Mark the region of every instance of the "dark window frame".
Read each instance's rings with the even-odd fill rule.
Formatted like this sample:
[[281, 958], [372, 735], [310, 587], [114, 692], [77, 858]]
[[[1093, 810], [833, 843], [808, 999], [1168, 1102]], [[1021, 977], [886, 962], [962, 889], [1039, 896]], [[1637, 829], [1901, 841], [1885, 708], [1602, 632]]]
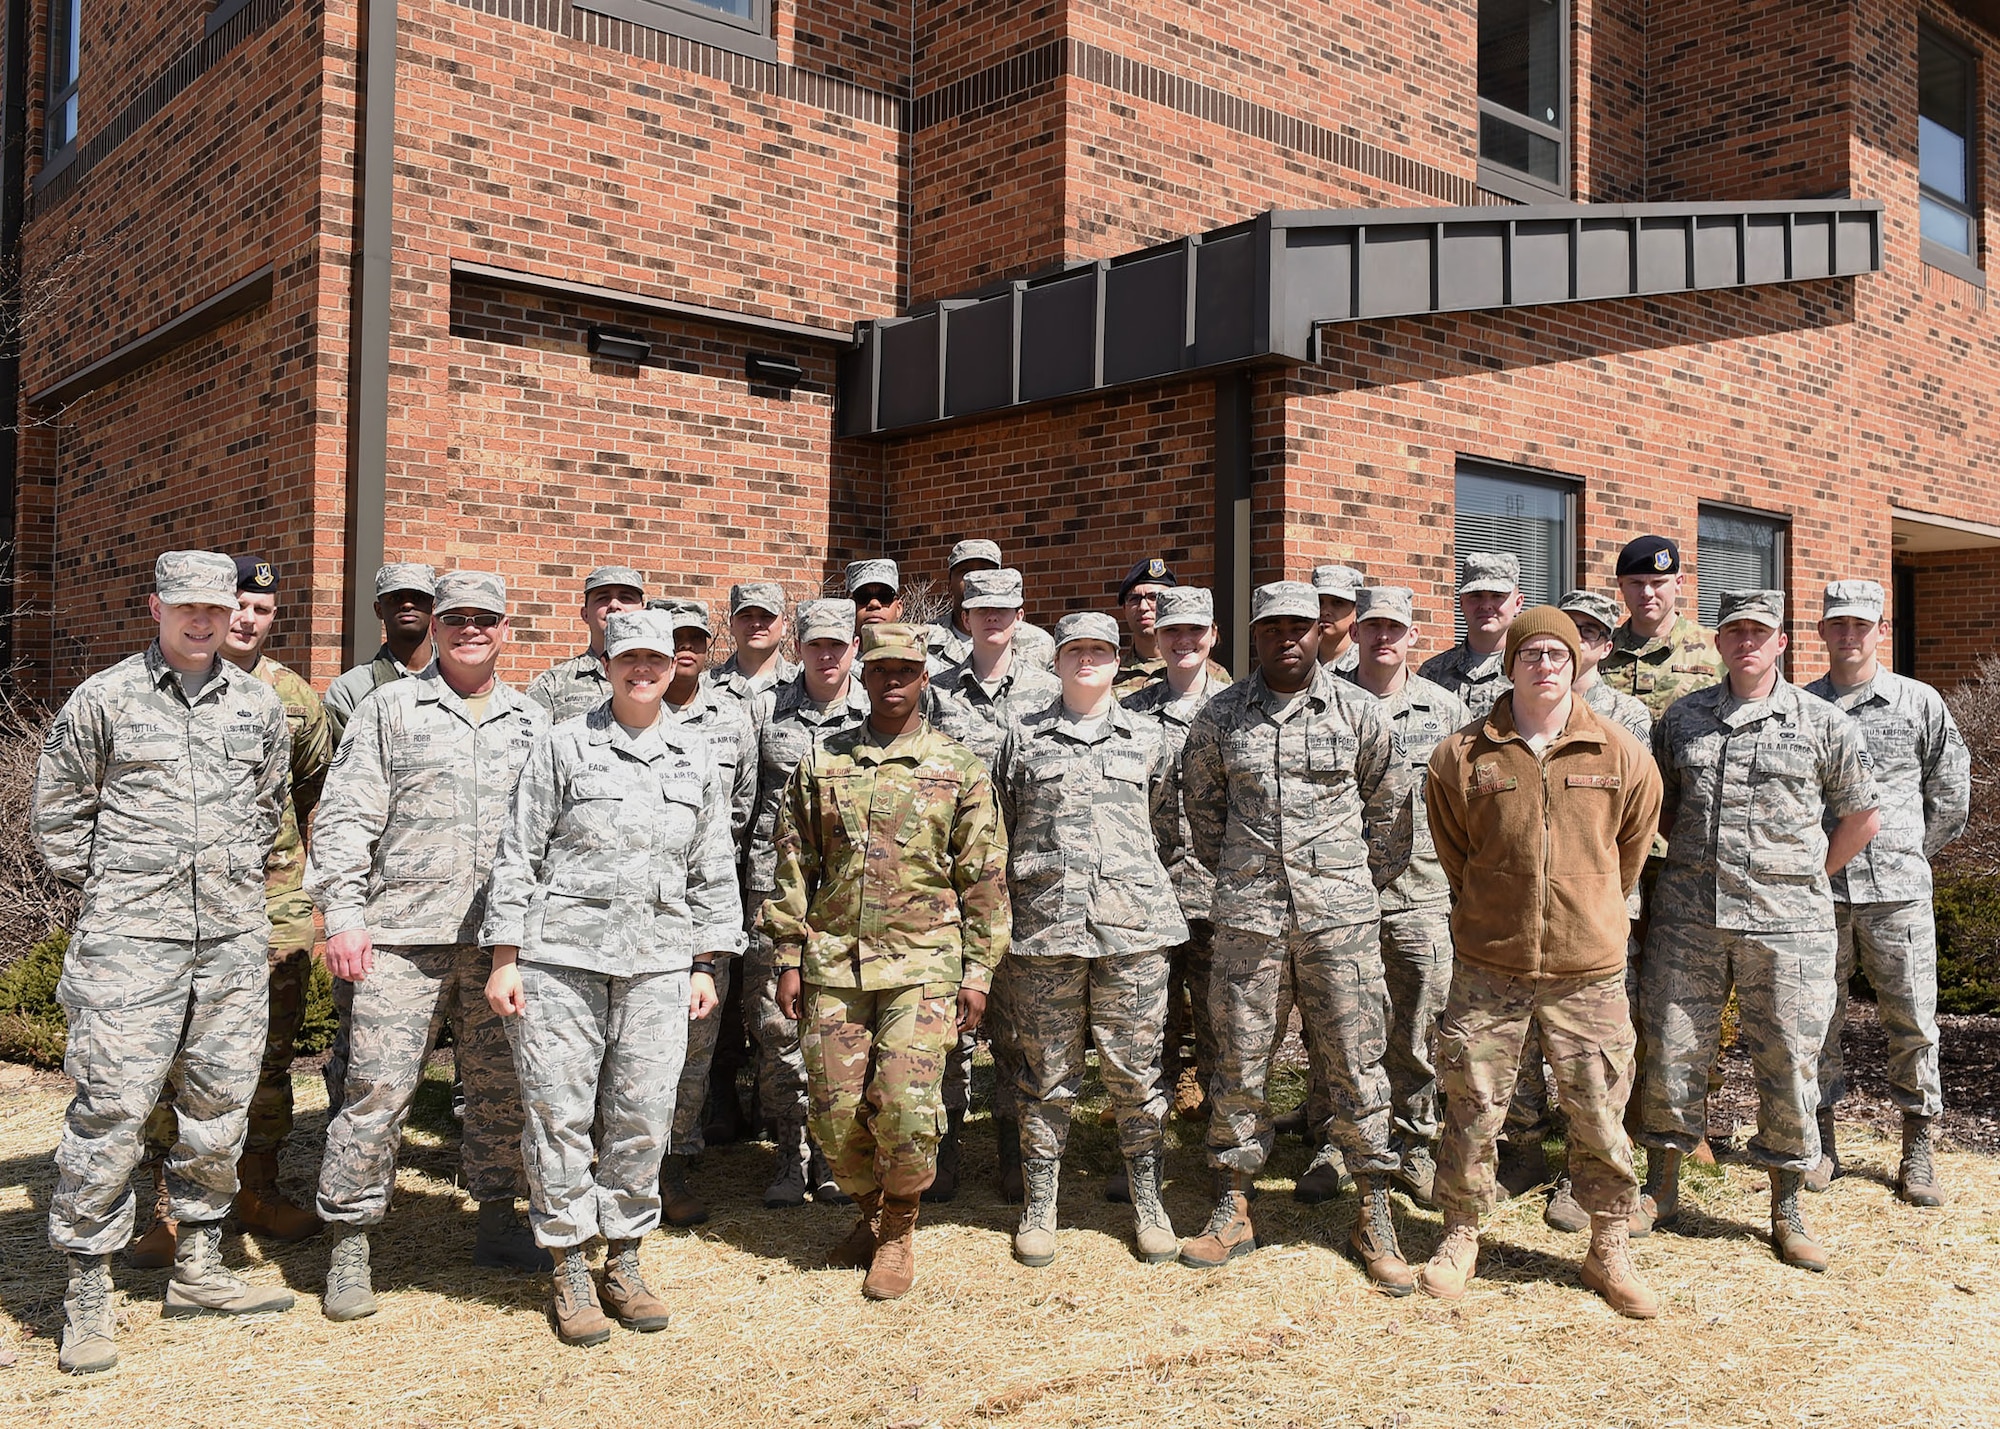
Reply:
[[688, 39], [752, 59], [776, 63], [777, 51], [774, 24], [774, 0], [751, 0], [752, 16], [745, 20], [694, 0], [571, 0], [575, 9], [619, 19], [642, 27]]
[[216, 0], [206, 18], [204, 35], [213, 35], [247, 7], [251, 0]]
[[1586, 488], [1582, 477], [1461, 452], [1454, 454], [1453, 477], [1453, 543], [1450, 581], [1453, 636], [1454, 643], [1464, 640], [1463, 615], [1455, 595], [1462, 575], [1465, 550], [1460, 549], [1457, 532], [1459, 516], [1458, 483], [1465, 475], [1552, 492], [1562, 500], [1561, 537], [1556, 547], [1560, 565], [1547, 600], [1551, 605], [1565, 593], [1576, 588], [1581, 568], [1580, 547], [1582, 498]]
[[[1476, 179], [1479, 187], [1508, 198], [1530, 203], [1543, 202], [1551, 198], [1567, 201], [1573, 196], [1572, 143], [1574, 91], [1572, 26], [1575, 18], [1572, 0], [1553, 0], [1558, 9], [1558, 112], [1562, 122], [1554, 126], [1477, 95], [1477, 58], [1475, 54], [1475, 95], [1477, 115], [1494, 117], [1529, 133], [1558, 144], [1557, 169], [1562, 178], [1553, 185], [1535, 175], [1496, 163], [1479, 152]], [[1480, 148], [1475, 131], [1475, 149]]]
[[[55, 134], [54, 117], [78, 97], [80, 86], [80, 33], [82, 14], [82, 0], [50, 0], [47, 9], [43, 152], [44, 165], [38, 178], [51, 177], [74, 160], [79, 146], [80, 121], [72, 126], [62, 144], [50, 143]], [[73, 50], [76, 54], [76, 67], [60, 84], [58, 77], [58, 11], [62, 12], [62, 26], [70, 31], [61, 50], [65, 64]]]
[[1793, 518], [1789, 513], [1768, 510], [1717, 501], [1698, 502], [1695, 547], [1696, 567], [1695, 610], [1700, 623], [1707, 624], [1702, 606], [1701, 574], [1703, 570], [1701, 521], [1708, 514], [1768, 528], [1774, 535], [1772, 562], [1777, 585], [1771, 587], [1785, 592], [1788, 628], [1798, 613], [1794, 608], [1790, 563], [1792, 551]]
[[1959, 61], [1964, 66], [1966, 99], [1962, 138], [1965, 145], [1966, 199], [1962, 202], [1923, 183], [1919, 161], [1918, 200], [1927, 199], [1966, 218], [1972, 251], [1966, 254], [1923, 235], [1919, 223], [1920, 255], [1923, 262], [1983, 287], [1986, 279], [1981, 261], [1982, 229], [1980, 206], [1978, 105], [1980, 70], [1975, 54], [1937, 26], [1925, 21], [1918, 24], [1918, 54], [1919, 116], [1921, 112], [1921, 51], [1926, 40]]

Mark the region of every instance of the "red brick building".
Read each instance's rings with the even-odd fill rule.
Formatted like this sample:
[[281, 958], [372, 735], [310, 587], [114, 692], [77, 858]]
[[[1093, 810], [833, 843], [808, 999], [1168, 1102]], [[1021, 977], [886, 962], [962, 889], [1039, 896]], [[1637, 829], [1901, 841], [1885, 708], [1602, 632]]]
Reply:
[[1706, 7], [1621, 0], [1415, 0], [1402, 4], [1069, 0], [955, 6], [891, 0], [243, 0], [114, 8], [94, 0], [7, 0], [0, 256], [13, 253], [19, 360], [0, 361], [0, 397], [19, 412], [0, 502], [15, 535], [13, 657], [48, 690], [136, 646], [132, 615], [160, 547], [258, 548], [282, 562], [290, 591], [280, 653], [322, 680], [375, 643], [368, 580], [383, 557], [499, 568], [517, 593], [517, 677], [573, 646], [579, 572], [604, 560], [638, 565], [663, 590], [718, 599], [731, 579], [779, 578], [803, 592], [855, 555], [887, 552], [934, 578], [958, 535], [995, 535], [1028, 576], [1031, 617], [1105, 605], [1132, 559], [1159, 552], [1238, 614], [1247, 587], [1338, 557], [1417, 588], [1429, 647], [1448, 643], [1455, 548], [1508, 543], [1540, 585], [1607, 584], [1616, 547], [1643, 529], [1677, 536], [1705, 592], [1768, 579], [1793, 593], [1799, 674], [1817, 672], [1817, 585], [1838, 574], [1892, 582], [1901, 667], [1947, 682], [1994, 645], [1988, 595], [2000, 584], [2000, 512], [1990, 477], [2000, 356], [1982, 274], [1989, 198], [2000, 193], [2000, 5], [1987, 0], [1768, 0]]

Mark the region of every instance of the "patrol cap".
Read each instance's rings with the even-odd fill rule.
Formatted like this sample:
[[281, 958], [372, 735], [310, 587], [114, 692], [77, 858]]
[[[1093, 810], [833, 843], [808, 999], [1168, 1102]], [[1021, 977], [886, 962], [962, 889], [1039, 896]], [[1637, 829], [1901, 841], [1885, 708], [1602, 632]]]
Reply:
[[1725, 592], [1721, 595], [1717, 623], [1717, 628], [1739, 620], [1755, 622], [1776, 630], [1784, 629], [1784, 593], [1779, 590], [1739, 590]]
[[1169, 588], [1159, 593], [1156, 609], [1155, 630], [1183, 626], [1209, 627], [1215, 623], [1212, 592], [1207, 588], [1186, 586]]
[[901, 660], [923, 665], [927, 664], [928, 649], [923, 628], [912, 624], [897, 622], [882, 622], [862, 627], [860, 660], [865, 663], [872, 661]]
[[276, 593], [277, 581], [275, 566], [267, 557], [251, 555], [237, 555], [235, 559], [238, 591], [268, 594]]
[[1580, 615], [1602, 626], [1607, 633], [1615, 631], [1620, 621], [1620, 606], [1609, 594], [1584, 590], [1574, 590], [1564, 594], [1557, 603], [1557, 608], [1573, 616]]
[[999, 546], [992, 540], [980, 538], [969, 538], [958, 542], [953, 546], [949, 560], [949, 569], [954, 569], [963, 564], [973, 561], [987, 561], [997, 567], [1003, 564]]
[[1053, 633], [1055, 648], [1059, 651], [1065, 644], [1080, 640], [1094, 640], [1110, 645], [1115, 652], [1120, 646], [1120, 629], [1117, 621], [1107, 613], [1083, 611], [1066, 614], [1059, 620]]
[[1460, 595], [1479, 592], [1509, 593], [1519, 589], [1520, 566], [1518, 557], [1511, 553], [1471, 552], [1463, 557], [1463, 572], [1458, 591]]
[[782, 586], [774, 582], [749, 582], [731, 585], [729, 595], [729, 612], [732, 617], [746, 609], [761, 610], [774, 615], [782, 615], [785, 605], [785, 598]]
[[898, 566], [894, 560], [883, 558], [850, 561], [845, 572], [846, 588], [850, 596], [868, 585], [881, 585], [900, 593], [900, 578]]
[[1365, 576], [1360, 570], [1343, 564], [1324, 564], [1313, 567], [1311, 584], [1319, 594], [1351, 602], [1356, 602], [1358, 592], [1365, 584]]
[[1414, 597], [1412, 589], [1396, 586], [1361, 587], [1355, 598], [1355, 617], [1357, 622], [1371, 619], [1388, 620], [1407, 628], [1414, 626]]
[[440, 613], [456, 609], [477, 609], [503, 615], [507, 614], [505, 582], [497, 573], [466, 570], [453, 570], [439, 577], [436, 582], [434, 609]]
[[1178, 580], [1163, 558], [1151, 557], [1138, 561], [1119, 586], [1118, 594], [1121, 605], [1134, 585], [1147, 583], [1170, 587], [1178, 585]]
[[638, 571], [626, 566], [607, 565], [593, 569], [587, 576], [583, 584], [583, 592], [586, 597], [593, 591], [601, 587], [614, 586], [629, 587], [640, 592], [642, 600], [644, 596], [644, 579]]
[[1502, 672], [1511, 672], [1517, 651], [1529, 640], [1539, 636], [1553, 637], [1565, 645], [1573, 665], [1580, 663], [1580, 639], [1574, 623], [1567, 613], [1554, 606], [1541, 605], [1522, 612], [1509, 627], [1506, 638]]
[[237, 604], [238, 579], [236, 562], [229, 556], [218, 552], [196, 550], [163, 552], [156, 560], [155, 571], [156, 594], [164, 605], [203, 605], [224, 607], [234, 610]]
[[667, 656], [674, 654], [673, 624], [665, 612], [651, 609], [636, 611], [615, 611], [607, 618], [605, 639], [607, 660], [631, 650], [644, 650]]
[[683, 629], [697, 629], [706, 636], [713, 636], [706, 602], [690, 599], [677, 599], [667, 602], [662, 611], [668, 617], [670, 633]]
[[1680, 570], [1678, 548], [1675, 542], [1663, 536], [1648, 534], [1628, 542], [1621, 550], [1615, 566], [1615, 575], [1620, 578], [1630, 575], [1658, 575], [1676, 573]]
[[851, 643], [855, 633], [856, 612], [854, 602], [844, 599], [820, 599], [801, 603], [797, 613], [797, 637], [801, 645], [817, 639], [834, 639]]
[[408, 562], [385, 563], [379, 568], [375, 580], [375, 589], [378, 597], [397, 591], [410, 591], [434, 597], [438, 578], [434, 568], [428, 564]]
[[1885, 589], [1876, 582], [1864, 580], [1836, 580], [1825, 585], [1822, 619], [1856, 617], [1872, 622], [1880, 622], [1885, 606]]
[[966, 574], [961, 604], [963, 609], [1019, 609], [1024, 605], [1022, 573], [1018, 569], [1003, 568], [995, 570], [975, 570]]
[[1309, 583], [1293, 581], [1278, 581], [1257, 587], [1252, 596], [1251, 624], [1270, 618], [1294, 616], [1316, 621], [1319, 615], [1318, 592]]

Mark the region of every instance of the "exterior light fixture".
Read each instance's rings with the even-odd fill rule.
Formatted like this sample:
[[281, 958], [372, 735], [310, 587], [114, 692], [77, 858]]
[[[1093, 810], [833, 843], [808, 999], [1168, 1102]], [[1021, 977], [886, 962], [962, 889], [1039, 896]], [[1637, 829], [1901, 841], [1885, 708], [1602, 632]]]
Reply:
[[769, 353], [751, 352], [746, 356], [746, 373], [749, 381], [789, 389], [794, 388], [802, 382], [804, 375], [802, 365], [789, 358]]
[[650, 355], [653, 346], [642, 337], [629, 332], [593, 325], [587, 331], [587, 345], [590, 353], [612, 361], [635, 364], [643, 363]]

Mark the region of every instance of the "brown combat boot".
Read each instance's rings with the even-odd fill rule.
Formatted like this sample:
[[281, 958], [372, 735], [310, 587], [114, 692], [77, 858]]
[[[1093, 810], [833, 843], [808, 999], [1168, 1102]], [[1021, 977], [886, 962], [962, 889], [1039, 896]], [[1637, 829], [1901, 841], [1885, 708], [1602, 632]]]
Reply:
[[1360, 1205], [1349, 1246], [1377, 1289], [1388, 1295], [1399, 1298], [1410, 1294], [1414, 1287], [1414, 1276], [1401, 1254], [1394, 1227], [1386, 1175], [1369, 1174], [1356, 1177], [1356, 1187]]
[[1828, 1266], [1828, 1254], [1805, 1225], [1799, 1203], [1804, 1177], [1802, 1171], [1780, 1170], [1772, 1174], [1771, 1238], [1773, 1246], [1785, 1264], [1817, 1273], [1824, 1272]]
[[246, 1153], [239, 1161], [240, 1188], [235, 1200], [232, 1214], [240, 1230], [288, 1243], [306, 1240], [318, 1234], [324, 1228], [318, 1216], [284, 1199], [277, 1186], [278, 1159], [275, 1153]]
[[1428, 1296], [1450, 1303], [1461, 1301], [1470, 1280], [1475, 1275], [1478, 1252], [1478, 1226], [1476, 1217], [1448, 1210], [1445, 1214], [1445, 1235], [1431, 1258], [1416, 1276], [1416, 1285]]
[[1628, 1219], [1628, 1233], [1631, 1238], [1645, 1238], [1654, 1230], [1670, 1226], [1679, 1215], [1679, 1193], [1682, 1153], [1672, 1149], [1650, 1149], [1648, 1155], [1648, 1170], [1639, 1206]]
[[1591, 1213], [1591, 1245], [1579, 1272], [1583, 1283], [1620, 1314], [1633, 1319], [1656, 1319], [1660, 1308], [1659, 1298], [1639, 1277], [1630, 1260], [1628, 1216], [1621, 1213]]
[[601, 1292], [601, 1307], [631, 1330], [647, 1334], [668, 1328], [670, 1320], [668, 1308], [649, 1287], [642, 1274], [638, 1254], [640, 1242], [636, 1239], [609, 1241]]
[[1218, 1198], [1204, 1232], [1182, 1244], [1178, 1255], [1182, 1264], [1195, 1268], [1216, 1268], [1239, 1256], [1254, 1252], [1256, 1248], [1255, 1234], [1248, 1207], [1248, 1191], [1252, 1178], [1249, 1173], [1238, 1171], [1218, 1173]]
[[1829, 1190], [1832, 1181], [1840, 1176], [1841, 1168], [1836, 1145], [1834, 1112], [1831, 1107], [1821, 1106], [1816, 1115], [1821, 1154], [1814, 1166], [1805, 1173], [1804, 1189], [1809, 1193], [1822, 1194]]
[[127, 1247], [127, 1262], [135, 1268], [152, 1269], [166, 1269], [174, 1264], [177, 1242], [177, 1224], [172, 1217], [170, 1198], [166, 1182], [164, 1158], [155, 1158], [148, 1163], [153, 1183], [154, 1220], [151, 1229]]
[[948, 1128], [938, 1143], [934, 1176], [931, 1185], [922, 1192], [921, 1200], [928, 1203], [950, 1203], [959, 1190], [961, 1157], [960, 1144], [966, 1113], [965, 1108], [948, 1109]]
[[667, 1155], [663, 1160], [660, 1181], [663, 1217], [668, 1224], [677, 1228], [687, 1228], [703, 1224], [709, 1219], [709, 1212], [702, 1200], [687, 1185], [688, 1156], [682, 1155]]
[[827, 1253], [828, 1266], [847, 1268], [867, 1268], [871, 1266], [877, 1246], [882, 1194], [878, 1188], [860, 1194], [855, 1200], [860, 1213], [856, 1223], [847, 1236]]
[[1932, 1208], [1946, 1205], [1946, 1198], [1937, 1182], [1933, 1163], [1932, 1120], [1906, 1112], [1902, 1119], [1902, 1151], [1897, 1178], [1897, 1193], [1902, 1200], [1914, 1206]]
[[570, 1345], [595, 1345], [607, 1340], [611, 1333], [611, 1322], [603, 1313], [588, 1263], [580, 1247], [568, 1247], [559, 1251], [553, 1274], [554, 1290], [551, 1308], [552, 1324], [560, 1340]]
[[888, 1300], [901, 1297], [911, 1288], [915, 1276], [914, 1231], [920, 1204], [918, 1196], [896, 1196], [883, 1193], [876, 1248], [863, 1288], [865, 1297], [876, 1300]]

